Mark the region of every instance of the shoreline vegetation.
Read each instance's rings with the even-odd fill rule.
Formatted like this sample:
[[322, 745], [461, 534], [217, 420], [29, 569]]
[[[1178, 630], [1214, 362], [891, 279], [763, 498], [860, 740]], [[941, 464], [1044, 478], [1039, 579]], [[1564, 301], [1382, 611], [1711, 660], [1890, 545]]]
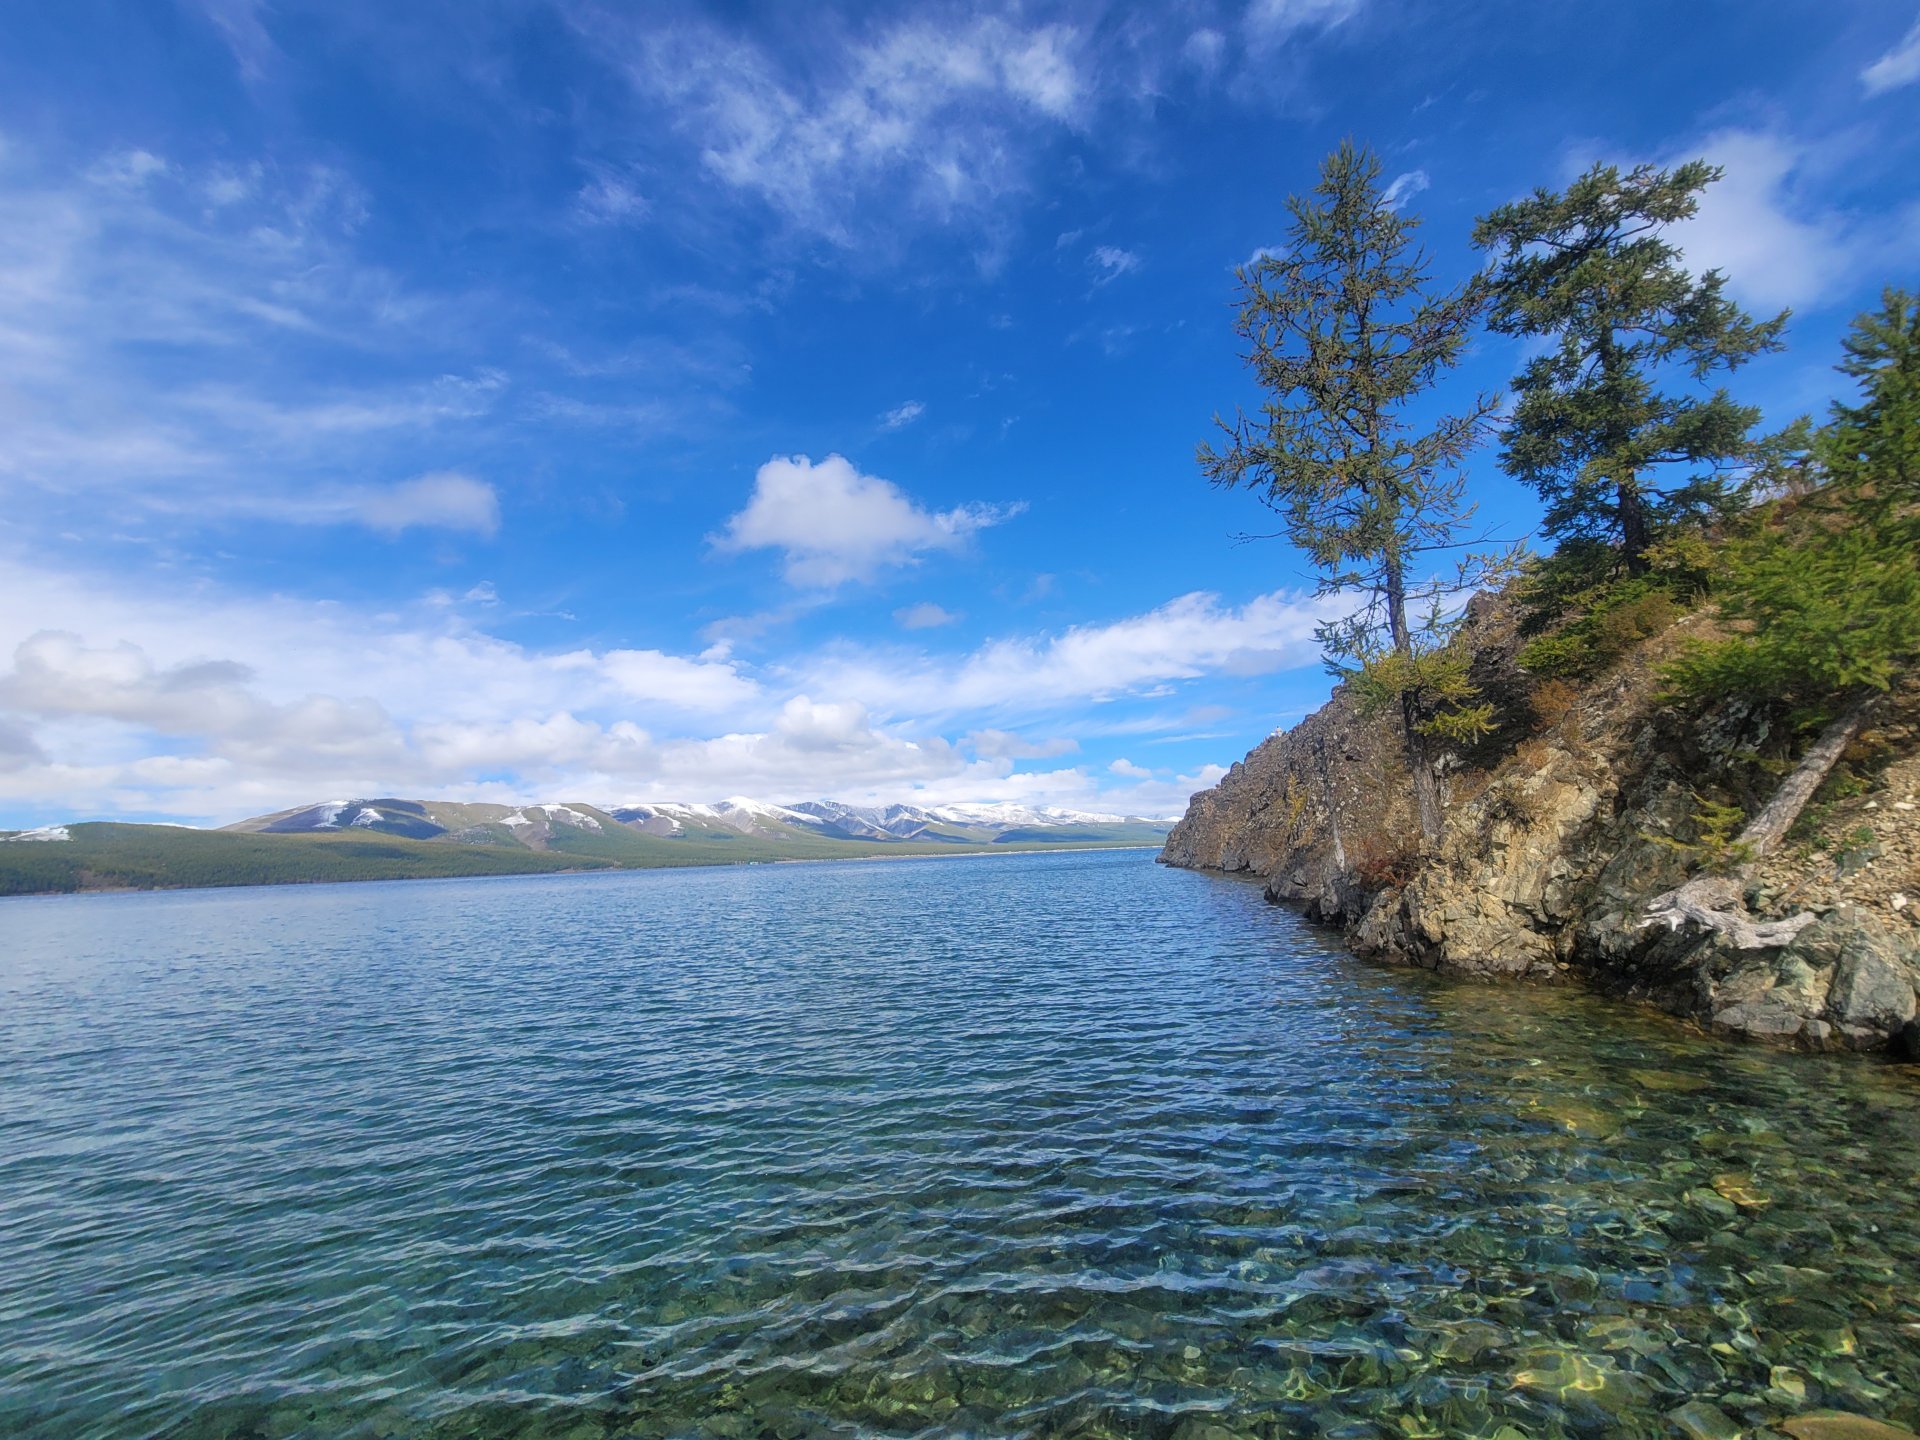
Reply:
[[[1837, 368], [1856, 388], [1820, 425], [1803, 415], [1772, 431], [1723, 384], [1752, 357], [1783, 349], [1789, 314], [1753, 319], [1727, 297], [1722, 273], [1693, 274], [1669, 234], [1721, 173], [1704, 160], [1665, 170], [1597, 165], [1558, 194], [1544, 189], [1481, 218], [1472, 237], [1489, 264], [1451, 289], [1435, 289], [1413, 216], [1387, 202], [1377, 156], [1348, 144], [1329, 158], [1311, 195], [1293, 198], [1290, 242], [1242, 269], [1239, 333], [1265, 397], [1258, 411], [1221, 422], [1223, 448], [1200, 447], [1200, 470], [1218, 486], [1250, 489], [1321, 571], [1321, 594], [1353, 596], [1354, 609], [1318, 636], [1337, 687], [1324, 708], [1258, 747], [1193, 802], [1167, 841], [1165, 863], [1259, 875], [1270, 899], [1344, 927], [1355, 950], [1470, 978], [1580, 979], [1605, 992], [1648, 999], [1722, 1034], [1804, 1048], [1920, 1053], [1920, 292], [1890, 287], [1844, 340]], [[1497, 439], [1500, 470], [1540, 495], [1549, 550], [1461, 554], [1476, 499], [1462, 467], [1475, 447]], [[1478, 327], [1531, 344], [1510, 406], [1444, 393], [1446, 376]]]

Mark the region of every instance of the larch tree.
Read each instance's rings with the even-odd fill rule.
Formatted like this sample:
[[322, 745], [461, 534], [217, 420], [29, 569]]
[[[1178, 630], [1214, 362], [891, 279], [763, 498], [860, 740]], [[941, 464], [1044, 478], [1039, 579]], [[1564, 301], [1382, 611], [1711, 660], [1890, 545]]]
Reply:
[[1779, 347], [1788, 312], [1757, 322], [1725, 295], [1725, 277], [1712, 269], [1695, 277], [1664, 230], [1697, 214], [1700, 192], [1720, 177], [1720, 169], [1698, 160], [1671, 169], [1596, 165], [1558, 194], [1543, 189], [1481, 217], [1474, 242], [1495, 257], [1489, 325], [1497, 333], [1545, 340], [1550, 348], [1527, 363], [1515, 381], [1516, 399], [1501, 458], [1504, 471], [1535, 489], [1546, 503], [1545, 532], [1552, 537], [1609, 541], [1629, 573], [1641, 574], [1662, 522], [1711, 509], [1726, 498], [1719, 471], [1751, 459], [1757, 409], [1737, 404], [1724, 389], [1700, 393], [1707, 377]]
[[1437, 837], [1444, 816], [1431, 741], [1470, 738], [1488, 728], [1489, 707], [1472, 705], [1465, 660], [1447, 646], [1456, 624], [1448, 598], [1478, 586], [1491, 562], [1478, 555], [1455, 559], [1450, 576], [1434, 576], [1434, 551], [1459, 551], [1458, 535], [1471, 516], [1459, 467], [1497, 406], [1497, 398], [1479, 394], [1460, 413], [1434, 417], [1429, 395], [1438, 377], [1457, 363], [1476, 330], [1484, 298], [1478, 281], [1438, 290], [1415, 236], [1418, 220], [1395, 209], [1380, 183], [1381, 163], [1373, 152], [1348, 141], [1326, 159], [1312, 194], [1290, 197], [1288, 243], [1241, 268], [1236, 331], [1265, 400], [1257, 413], [1216, 420], [1226, 437], [1223, 447], [1199, 446], [1199, 467], [1216, 486], [1249, 488], [1282, 518], [1284, 536], [1309, 556], [1319, 571], [1319, 594], [1357, 594], [1357, 608], [1317, 631], [1331, 670], [1354, 679], [1370, 707], [1398, 709], [1420, 829], [1426, 839]]

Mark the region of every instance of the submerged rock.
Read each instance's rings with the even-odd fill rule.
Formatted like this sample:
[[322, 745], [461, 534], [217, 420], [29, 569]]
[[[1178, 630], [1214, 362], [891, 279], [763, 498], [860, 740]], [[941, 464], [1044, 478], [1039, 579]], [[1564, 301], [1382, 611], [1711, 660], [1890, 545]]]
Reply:
[[1713, 1404], [1697, 1400], [1688, 1403], [1670, 1412], [1667, 1418], [1690, 1440], [1738, 1440], [1746, 1433], [1744, 1428]]
[[1799, 1440], [1920, 1440], [1913, 1431], [1866, 1417], [1840, 1411], [1820, 1411], [1799, 1415], [1779, 1423], [1774, 1427]]

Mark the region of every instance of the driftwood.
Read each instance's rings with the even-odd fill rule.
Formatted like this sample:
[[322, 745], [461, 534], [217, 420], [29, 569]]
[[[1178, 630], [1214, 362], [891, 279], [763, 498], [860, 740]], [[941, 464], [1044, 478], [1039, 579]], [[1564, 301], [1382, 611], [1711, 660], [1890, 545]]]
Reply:
[[1651, 900], [1640, 928], [1662, 923], [1675, 932], [1691, 922], [1722, 935], [1739, 950], [1784, 947], [1817, 918], [1810, 911], [1773, 921], [1758, 921], [1746, 910], [1742, 893], [1753, 866], [1782, 840], [1861, 728], [1879, 694], [1870, 691], [1854, 700], [1840, 716], [1830, 723], [1762, 810], [1743, 830], [1734, 844], [1749, 858], [1729, 875], [1697, 877]]

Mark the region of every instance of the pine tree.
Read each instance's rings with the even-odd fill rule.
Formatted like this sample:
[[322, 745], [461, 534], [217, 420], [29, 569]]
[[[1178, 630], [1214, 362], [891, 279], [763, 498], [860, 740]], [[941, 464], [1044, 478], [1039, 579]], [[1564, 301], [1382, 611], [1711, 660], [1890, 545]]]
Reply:
[[1458, 415], [1424, 420], [1415, 413], [1440, 374], [1456, 364], [1476, 327], [1484, 299], [1478, 281], [1436, 293], [1428, 259], [1414, 241], [1418, 220], [1389, 208], [1380, 183], [1381, 163], [1373, 153], [1348, 141], [1325, 161], [1313, 195], [1288, 199], [1292, 221], [1286, 247], [1243, 267], [1236, 331], [1248, 348], [1245, 358], [1268, 396], [1258, 415], [1217, 422], [1228, 438], [1224, 450], [1199, 447], [1200, 469], [1217, 486], [1250, 488], [1283, 518], [1284, 534], [1320, 568], [1320, 594], [1355, 592], [1365, 598], [1352, 617], [1320, 627], [1319, 637], [1334, 673], [1354, 676], [1372, 705], [1399, 707], [1421, 832], [1436, 837], [1442, 820], [1439, 784], [1428, 750], [1429, 737], [1465, 738], [1486, 728], [1489, 707], [1472, 705], [1464, 660], [1446, 646], [1454, 627], [1444, 599], [1479, 583], [1484, 569], [1479, 556], [1459, 561], [1450, 580], [1433, 580], [1424, 573], [1430, 552], [1451, 548], [1471, 513], [1457, 466], [1479, 439], [1497, 400], [1480, 395]]
[[1828, 485], [1787, 515], [1764, 511], [1752, 531], [1727, 547], [1714, 592], [1723, 617], [1744, 624], [1741, 634], [1692, 646], [1673, 674], [1684, 689], [1703, 695], [1739, 693], [1790, 702], [1814, 716], [1842, 709], [1866, 692], [1883, 692], [1920, 657], [1920, 365], [1920, 298], [1889, 289], [1879, 312], [1856, 317], [1839, 369], [1857, 381], [1861, 394], [1856, 404], [1837, 403], [1811, 448]]
[[[1615, 545], [1629, 573], [1642, 573], [1661, 522], [1721, 505], [1727, 493], [1716, 472], [1748, 458], [1757, 409], [1736, 404], [1723, 388], [1707, 395], [1665, 388], [1685, 374], [1697, 385], [1715, 371], [1731, 371], [1755, 355], [1778, 349], [1788, 312], [1758, 323], [1724, 295], [1725, 278], [1715, 270], [1693, 278], [1663, 229], [1696, 214], [1699, 194], [1722, 173], [1698, 160], [1666, 172], [1643, 164], [1624, 175], [1612, 165], [1596, 165], [1559, 194], [1543, 190], [1489, 213], [1476, 225], [1475, 243], [1498, 258], [1489, 323], [1498, 334], [1549, 338], [1554, 348], [1528, 362], [1514, 383], [1518, 397], [1501, 458], [1504, 471], [1536, 489], [1547, 503], [1545, 531], [1555, 538], [1602, 539]], [[1684, 471], [1703, 464], [1713, 473], [1704, 476]]]
[[[1879, 312], [1857, 318], [1839, 368], [1860, 383], [1860, 402], [1839, 405], [1811, 448], [1828, 477], [1828, 486], [1792, 507], [1771, 506], [1725, 554], [1715, 593], [1722, 617], [1741, 628], [1722, 640], [1695, 642], [1667, 673], [1677, 690], [1706, 698], [1734, 694], [1790, 705], [1804, 722], [1824, 722], [1824, 729], [1734, 844], [1748, 861], [1763, 857], [1782, 840], [1887, 691], [1920, 660], [1920, 470], [1920, 300], [1890, 289]], [[1656, 901], [1653, 916], [1674, 925], [1692, 921], [1731, 933], [1739, 945], [1779, 944], [1812, 918], [1809, 914], [1757, 928], [1745, 923], [1736, 903], [1739, 875], [1730, 880], [1695, 880]]]
[[1857, 381], [1863, 393], [1858, 405], [1836, 404], [1822, 447], [1824, 465], [1838, 484], [1857, 497], [1871, 490], [1883, 508], [1897, 509], [1920, 503], [1920, 296], [1891, 287], [1883, 292], [1881, 310], [1857, 317], [1843, 344], [1846, 357], [1837, 368]]

